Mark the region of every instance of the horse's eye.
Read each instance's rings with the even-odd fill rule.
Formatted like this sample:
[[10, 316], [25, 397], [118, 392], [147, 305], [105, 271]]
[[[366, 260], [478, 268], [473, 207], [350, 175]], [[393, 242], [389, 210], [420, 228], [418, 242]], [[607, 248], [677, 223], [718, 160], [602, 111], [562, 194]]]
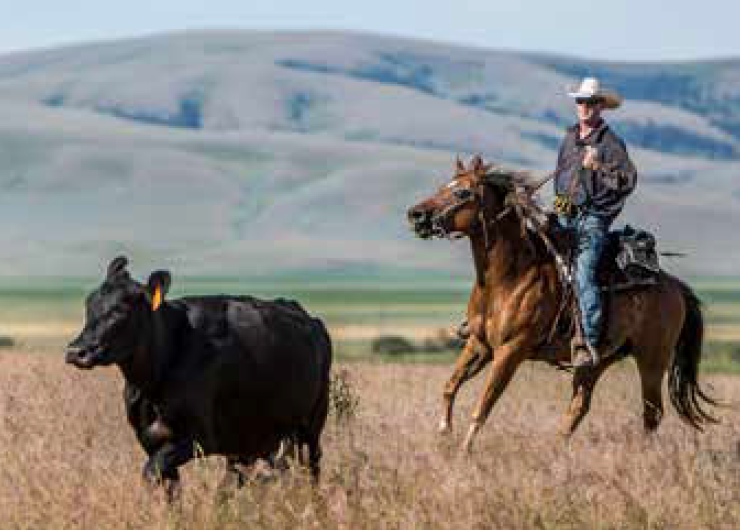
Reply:
[[453, 191], [453, 195], [459, 200], [468, 200], [472, 198], [473, 194], [471, 190], [467, 188], [458, 188]]

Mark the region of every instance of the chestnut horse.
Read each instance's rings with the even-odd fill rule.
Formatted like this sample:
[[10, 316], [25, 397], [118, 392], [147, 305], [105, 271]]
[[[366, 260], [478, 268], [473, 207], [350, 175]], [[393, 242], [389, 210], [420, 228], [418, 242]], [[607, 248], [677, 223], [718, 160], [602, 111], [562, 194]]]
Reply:
[[[471, 333], [443, 392], [444, 412], [440, 424], [440, 432], [451, 432], [453, 402], [460, 386], [479, 372], [491, 361], [492, 366], [474, 413], [463, 447], [470, 452], [475, 437], [519, 366], [524, 360], [543, 360], [566, 364], [570, 361], [571, 333], [556, 330], [565, 289], [559, 275], [556, 259], [547, 237], [533, 227], [533, 210], [539, 210], [529, 198], [535, 188], [524, 173], [495, 170], [476, 156], [468, 168], [458, 160], [455, 177], [434, 195], [408, 210], [408, 219], [419, 237], [466, 237], [470, 240], [476, 280], [466, 310]], [[594, 368], [574, 371], [571, 402], [559, 428], [564, 437], [572, 434], [588, 411], [594, 387], [604, 371], [616, 361], [630, 355], [634, 357], [639, 372], [644, 406], [644, 429], [649, 432], [657, 428], [663, 415], [662, 384], [665, 373], [669, 370], [669, 396], [680, 417], [700, 431], [703, 424], [716, 421], [703, 409], [703, 403], [716, 405], [698, 385], [698, 367], [702, 353], [704, 325], [700, 302], [687, 284], [661, 270], [656, 285], [610, 294], [602, 361]]]

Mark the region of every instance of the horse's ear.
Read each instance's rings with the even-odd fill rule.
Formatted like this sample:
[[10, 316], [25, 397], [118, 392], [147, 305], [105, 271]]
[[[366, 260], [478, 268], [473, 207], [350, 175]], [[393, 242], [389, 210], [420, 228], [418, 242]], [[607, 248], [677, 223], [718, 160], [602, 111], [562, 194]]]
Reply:
[[475, 155], [473, 159], [472, 160], [472, 169], [476, 172], [480, 170], [480, 169], [483, 164], [482, 157], [481, 159], [480, 155]]
[[464, 172], [466, 168], [465, 167], [465, 166], [458, 155], [456, 158], [456, 168], [458, 172]]

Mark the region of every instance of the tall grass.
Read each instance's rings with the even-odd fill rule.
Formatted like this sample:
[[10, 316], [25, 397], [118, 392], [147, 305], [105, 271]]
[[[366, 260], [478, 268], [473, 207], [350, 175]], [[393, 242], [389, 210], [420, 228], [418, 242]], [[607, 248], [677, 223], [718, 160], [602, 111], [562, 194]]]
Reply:
[[340, 420], [326, 423], [322, 480], [315, 490], [305, 474], [296, 468], [272, 481], [255, 481], [236, 493], [231, 500], [219, 506], [214, 500], [223, 469], [218, 458], [203, 459], [185, 466], [182, 498], [172, 507], [143, 484], [138, 473], [145, 459], [126, 423], [121, 400], [122, 380], [114, 368], [81, 373], [62, 364], [61, 354], [42, 356], [16, 352], [0, 354], [0, 528], [47, 529], [212, 529], [337, 528], [348, 529], [525, 528], [654, 529], [740, 528], [740, 380], [727, 376], [710, 376], [713, 392], [731, 405], [718, 412], [723, 422], [702, 435], [691, 430], [669, 412], [657, 435], [646, 439], [641, 432], [641, 406], [636, 375], [629, 365], [610, 371], [598, 388], [590, 416], [569, 445], [556, 438], [556, 422], [565, 408], [569, 388], [567, 375], [542, 366], [526, 366], [497, 406], [482, 432], [472, 458], [459, 455], [457, 448], [482, 381], [475, 381], [464, 389], [458, 405], [456, 435], [440, 440], [434, 431], [439, 407], [440, 389], [451, 368], [446, 366], [353, 363], [339, 367], [344, 402], [353, 401], [353, 413]]

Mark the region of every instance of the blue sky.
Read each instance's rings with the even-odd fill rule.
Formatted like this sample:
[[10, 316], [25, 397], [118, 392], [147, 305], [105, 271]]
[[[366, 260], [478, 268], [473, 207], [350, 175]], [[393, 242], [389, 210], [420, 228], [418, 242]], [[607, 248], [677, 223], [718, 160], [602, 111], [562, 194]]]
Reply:
[[435, 0], [375, 0], [368, 2], [341, 0], [133, 0], [111, 2], [104, 0], [0, 0], [3, 16], [0, 26], [0, 52], [51, 46], [58, 44], [139, 35], [173, 30], [203, 28], [306, 29], [351, 29], [427, 38], [494, 48], [543, 51], [609, 59], [654, 60], [740, 56], [740, 0], [612, 0], [608, 2], [570, 2], [559, 0], [459, 0], [443, 2]]

